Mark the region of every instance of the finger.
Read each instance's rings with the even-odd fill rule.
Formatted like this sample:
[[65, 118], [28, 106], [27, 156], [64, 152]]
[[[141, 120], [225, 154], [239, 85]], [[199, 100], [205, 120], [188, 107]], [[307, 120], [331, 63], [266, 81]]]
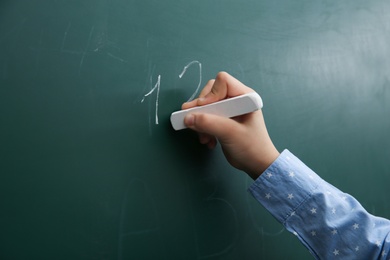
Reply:
[[[205, 86], [200, 93], [199, 98], [202, 98], [210, 92], [211, 88], [212, 88], [215, 81], [214, 79], [210, 80], [209, 80], [207, 84]], [[186, 102], [182, 104], [182, 109], [186, 109], [194, 107], [198, 105], [198, 98], [191, 101], [187, 102]]]
[[193, 107], [197, 106], [198, 100], [199, 99], [194, 99], [194, 100], [187, 102], [183, 103], [181, 108], [184, 109], [192, 108]]
[[206, 134], [199, 134], [199, 139], [201, 144], [206, 145], [209, 149], [213, 149], [216, 146], [217, 142], [216, 138], [213, 136]]
[[202, 145], [206, 145], [209, 149], [213, 149], [216, 146], [217, 142], [216, 138], [210, 135], [202, 133], [199, 133], [198, 136], [199, 136], [199, 140]]
[[231, 119], [223, 117], [210, 114], [190, 114], [185, 117], [184, 122], [188, 128], [192, 129], [200, 133], [207, 134], [210, 136], [214, 136], [218, 139], [227, 139], [231, 134], [239, 131], [240, 125], [239, 123]]
[[199, 98], [201, 98], [207, 95], [211, 90], [214, 84], [215, 80], [216, 79], [211, 79], [211, 81], [210, 79], [200, 93]]
[[210, 149], [214, 149], [217, 144], [217, 140], [213, 137], [207, 144], [207, 147]]
[[201, 133], [199, 133], [199, 142], [202, 144], [206, 144], [210, 142], [213, 137], [207, 134]]
[[203, 97], [199, 98], [197, 104], [202, 105], [209, 104], [229, 97], [233, 97], [252, 92], [254, 91], [227, 73], [225, 72], [218, 73], [213, 85], [209, 92]]

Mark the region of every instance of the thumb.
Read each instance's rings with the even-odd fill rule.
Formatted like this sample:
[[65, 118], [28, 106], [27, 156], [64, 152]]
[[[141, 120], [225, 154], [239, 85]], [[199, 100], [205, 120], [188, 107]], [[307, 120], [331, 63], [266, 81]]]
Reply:
[[211, 114], [198, 114], [189, 114], [184, 118], [184, 122], [187, 127], [198, 132], [215, 136], [218, 140], [228, 139], [228, 136], [235, 132], [235, 128], [239, 126], [237, 122], [231, 119]]

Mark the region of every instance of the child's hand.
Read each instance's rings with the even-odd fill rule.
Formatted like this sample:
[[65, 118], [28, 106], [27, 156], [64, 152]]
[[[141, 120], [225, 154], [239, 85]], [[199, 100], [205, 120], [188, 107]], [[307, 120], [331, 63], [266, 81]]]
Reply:
[[[222, 146], [225, 156], [231, 165], [246, 172], [251, 178], [256, 179], [279, 156], [279, 153], [274, 146], [269, 136], [266, 128], [261, 110], [230, 119], [214, 115], [196, 113], [187, 115], [184, 121], [188, 128], [195, 130], [199, 133], [199, 138], [201, 143], [206, 145], [210, 148], [214, 148], [218, 140]], [[219, 72], [215, 80], [210, 80], [201, 92], [199, 98], [182, 105], [182, 109], [205, 105], [216, 102], [220, 100], [244, 94], [255, 91], [246, 86], [226, 72]]]

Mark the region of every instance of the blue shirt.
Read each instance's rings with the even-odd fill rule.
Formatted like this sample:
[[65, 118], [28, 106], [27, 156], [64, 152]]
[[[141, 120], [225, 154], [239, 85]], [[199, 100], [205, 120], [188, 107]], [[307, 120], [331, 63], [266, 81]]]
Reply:
[[341, 191], [322, 179], [289, 151], [285, 149], [278, 158], [251, 186], [249, 190], [252, 194], [268, 211], [304, 244], [315, 258], [320, 259], [390, 259], [390, 220], [374, 216], [368, 213], [355, 198]]

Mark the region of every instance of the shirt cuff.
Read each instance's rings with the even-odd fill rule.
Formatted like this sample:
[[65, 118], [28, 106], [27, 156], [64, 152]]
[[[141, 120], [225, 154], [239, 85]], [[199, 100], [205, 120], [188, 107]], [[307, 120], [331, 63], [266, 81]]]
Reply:
[[284, 150], [280, 155], [250, 187], [249, 191], [277, 220], [285, 225], [285, 224], [289, 217], [294, 216], [297, 209], [309, 199], [323, 180], [288, 150]]

